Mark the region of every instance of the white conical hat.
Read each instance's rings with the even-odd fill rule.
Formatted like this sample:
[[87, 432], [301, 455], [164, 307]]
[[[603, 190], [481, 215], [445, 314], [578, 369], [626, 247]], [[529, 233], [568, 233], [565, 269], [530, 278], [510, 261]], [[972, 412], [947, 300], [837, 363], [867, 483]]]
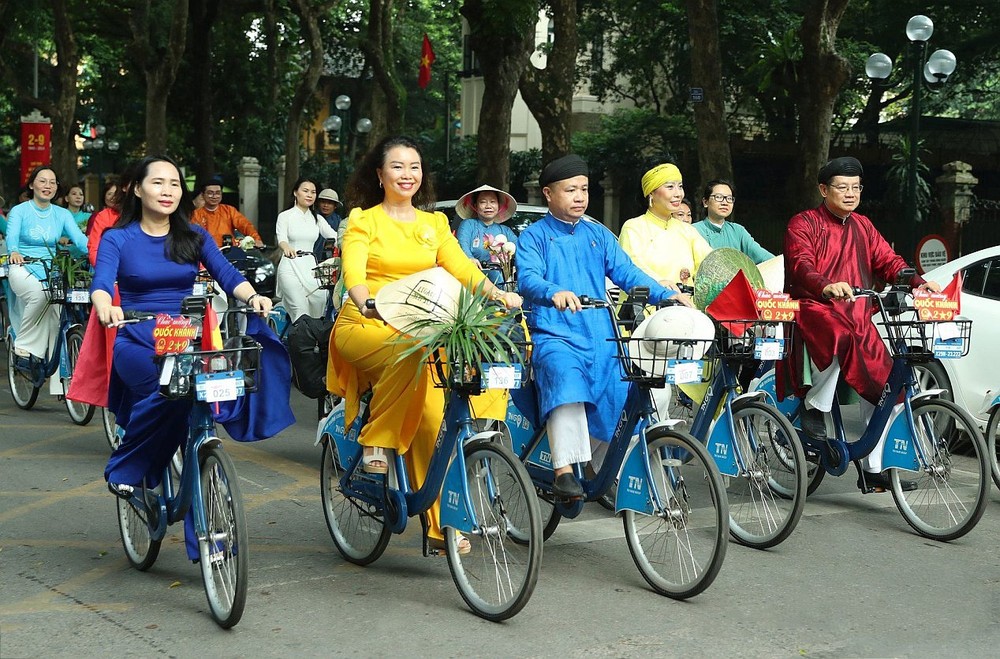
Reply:
[[[715, 336], [715, 324], [707, 315], [698, 310], [683, 306], [670, 306], [657, 311], [642, 322], [632, 335], [633, 341], [629, 341], [630, 357], [633, 363], [649, 375], [661, 376], [665, 374], [666, 360], [677, 358], [677, 343], [641, 339], [681, 339], [711, 341]], [[691, 359], [701, 360], [710, 343], [695, 343]]]
[[504, 223], [512, 217], [517, 207], [517, 201], [508, 193], [488, 185], [483, 185], [467, 193], [460, 198], [455, 207], [456, 214], [461, 218], [466, 219], [478, 217], [478, 213], [475, 207], [473, 200], [477, 193], [485, 191], [491, 191], [496, 193], [499, 203], [499, 208], [495, 222]]
[[385, 321], [399, 332], [413, 336], [420, 336], [423, 332], [434, 331], [428, 327], [422, 331], [413, 325], [429, 319], [447, 322], [453, 321], [457, 312], [462, 286], [460, 282], [443, 268], [437, 267], [418, 272], [383, 286], [375, 296], [376, 309]]

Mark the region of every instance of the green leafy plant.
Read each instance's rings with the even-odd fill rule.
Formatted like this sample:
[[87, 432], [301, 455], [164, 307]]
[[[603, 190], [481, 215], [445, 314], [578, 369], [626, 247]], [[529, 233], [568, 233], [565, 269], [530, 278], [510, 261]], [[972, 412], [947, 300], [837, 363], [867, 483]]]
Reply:
[[[899, 142], [898, 147], [892, 154], [892, 164], [886, 172], [887, 193], [886, 198], [904, 207], [910, 192], [909, 188], [910, 174], [911, 140], [907, 137], [902, 137]], [[923, 140], [917, 140], [916, 145], [917, 152], [916, 171], [916, 189], [913, 194], [917, 221], [921, 222], [927, 219], [933, 194], [930, 184], [926, 178], [931, 171], [921, 157], [928, 152], [923, 147]]]
[[49, 253], [51, 258], [52, 268], [59, 268], [68, 289], [79, 288], [88, 288], [92, 282], [93, 276], [86, 257], [74, 257], [69, 251], [58, 249], [53, 253], [50, 248]]
[[471, 290], [462, 286], [455, 310], [441, 308], [436, 302], [414, 292], [420, 301], [439, 308], [439, 312], [411, 322], [402, 331], [403, 335], [394, 341], [407, 347], [399, 356], [400, 362], [418, 352], [429, 358], [433, 363], [444, 363], [443, 371], [452, 384], [467, 385], [480, 382], [480, 363], [524, 364], [521, 349], [509, 335], [521, 329], [508, 314], [499, 313], [489, 302], [485, 280]]

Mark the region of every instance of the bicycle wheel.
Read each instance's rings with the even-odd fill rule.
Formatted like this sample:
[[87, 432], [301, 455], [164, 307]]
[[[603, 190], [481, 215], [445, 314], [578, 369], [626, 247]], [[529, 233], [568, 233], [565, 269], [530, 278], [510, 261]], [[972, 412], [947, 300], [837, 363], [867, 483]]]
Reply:
[[650, 516], [626, 510], [623, 516], [624, 529], [629, 550], [642, 576], [657, 593], [676, 599], [685, 599], [700, 593], [712, 583], [720, 570], [726, 554], [729, 515], [721, 478], [713, 460], [701, 443], [690, 434], [658, 426], [647, 433], [647, 449], [652, 470], [651, 487], [655, 489], [660, 503]]
[[788, 537], [800, 520], [806, 497], [808, 468], [803, 450], [795, 430], [784, 416], [768, 405], [755, 401], [740, 401], [733, 409], [736, 456], [740, 471], [738, 476], [724, 478], [728, 498], [731, 535], [740, 543], [758, 549], [773, 547]]
[[463, 599], [478, 616], [493, 621], [505, 620], [518, 613], [530, 599], [535, 586], [541, 562], [543, 545], [541, 520], [535, 491], [524, 468], [508, 449], [488, 441], [476, 441], [465, 446], [466, 484], [476, 527], [468, 539], [472, 545], [471, 552], [463, 556], [458, 553], [460, 535], [449, 529], [445, 529], [447, 559], [454, 581]]
[[14, 342], [8, 338], [7, 353], [7, 368], [8, 380], [13, 400], [16, 406], [25, 410], [31, 409], [37, 400], [40, 388], [35, 387], [30, 377], [19, 370], [16, 366], [16, 358], [14, 350]]
[[[947, 541], [963, 536], [977, 524], [985, 509], [989, 484], [989, 466], [985, 445], [977, 425], [971, 417], [951, 401], [925, 398], [912, 405], [918, 456], [922, 455], [919, 473], [893, 469], [889, 470], [892, 493], [897, 506], [909, 525], [922, 535], [936, 540]], [[910, 491], [903, 491], [899, 480], [916, 476], [916, 488]], [[955, 451], [955, 446], [959, 443], [968, 450], [963, 455]]]
[[158, 555], [162, 540], [152, 540], [145, 513], [140, 511], [130, 502], [121, 498], [117, 498], [117, 509], [120, 534], [124, 551], [130, 564], [138, 570], [144, 571], [153, 565]]
[[229, 628], [237, 624], [242, 616], [246, 600], [248, 580], [249, 544], [241, 494], [234, 466], [229, 456], [219, 447], [211, 447], [201, 461], [201, 502], [204, 507], [208, 537], [199, 540], [200, 564], [206, 593], [212, 617], [223, 628]]
[[989, 419], [986, 430], [987, 452], [990, 460], [991, 466], [992, 477], [998, 488], [1000, 488], [1000, 454], [998, 454], [998, 435], [1000, 435], [1000, 405], [992, 410]]
[[112, 451], [116, 449], [121, 444], [121, 428], [117, 425], [115, 414], [106, 408], [102, 408], [102, 423], [104, 430], [106, 439]]
[[333, 439], [326, 434], [323, 441], [321, 472], [321, 494], [324, 514], [329, 531], [336, 547], [343, 557], [353, 563], [364, 566], [378, 559], [387, 547], [392, 532], [384, 521], [383, 511], [362, 501], [346, 497], [341, 490], [340, 480], [344, 473]]
[[[83, 340], [83, 330], [78, 328], [72, 328], [67, 333], [66, 342], [67, 356], [69, 364], [70, 376], [64, 380], [64, 390], [68, 391], [78, 359]], [[81, 425], [87, 425], [93, 417], [95, 412], [95, 406], [65, 398], [65, 404], [69, 415], [74, 424]]]

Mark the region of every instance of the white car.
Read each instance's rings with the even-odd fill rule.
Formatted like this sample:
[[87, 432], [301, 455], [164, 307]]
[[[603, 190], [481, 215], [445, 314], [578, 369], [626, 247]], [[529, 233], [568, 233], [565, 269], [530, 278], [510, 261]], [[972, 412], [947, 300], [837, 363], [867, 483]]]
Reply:
[[971, 414], [982, 427], [987, 423], [988, 410], [983, 410], [989, 390], [996, 393], [1000, 387], [1000, 370], [996, 361], [998, 356], [997, 339], [1000, 322], [1000, 245], [966, 255], [931, 270], [922, 276], [945, 287], [960, 270], [963, 275], [960, 315], [973, 321], [970, 350], [967, 356], [959, 359], [937, 360], [918, 366], [922, 388], [944, 387], [956, 403]]

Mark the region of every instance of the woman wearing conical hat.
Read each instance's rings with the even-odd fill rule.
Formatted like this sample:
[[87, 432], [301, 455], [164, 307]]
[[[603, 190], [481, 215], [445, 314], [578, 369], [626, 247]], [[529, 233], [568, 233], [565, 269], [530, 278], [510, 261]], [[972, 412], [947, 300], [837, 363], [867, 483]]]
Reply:
[[[465, 194], [456, 205], [455, 211], [463, 220], [458, 229], [456, 236], [464, 252], [480, 266], [491, 261], [496, 261], [496, 256], [487, 248], [487, 243], [502, 235], [504, 241], [516, 244], [516, 234], [503, 224], [512, 217], [517, 207], [517, 203], [510, 194], [488, 185], [483, 185]], [[490, 270], [486, 274], [494, 284], [503, 284], [503, 274], [497, 270]]]

